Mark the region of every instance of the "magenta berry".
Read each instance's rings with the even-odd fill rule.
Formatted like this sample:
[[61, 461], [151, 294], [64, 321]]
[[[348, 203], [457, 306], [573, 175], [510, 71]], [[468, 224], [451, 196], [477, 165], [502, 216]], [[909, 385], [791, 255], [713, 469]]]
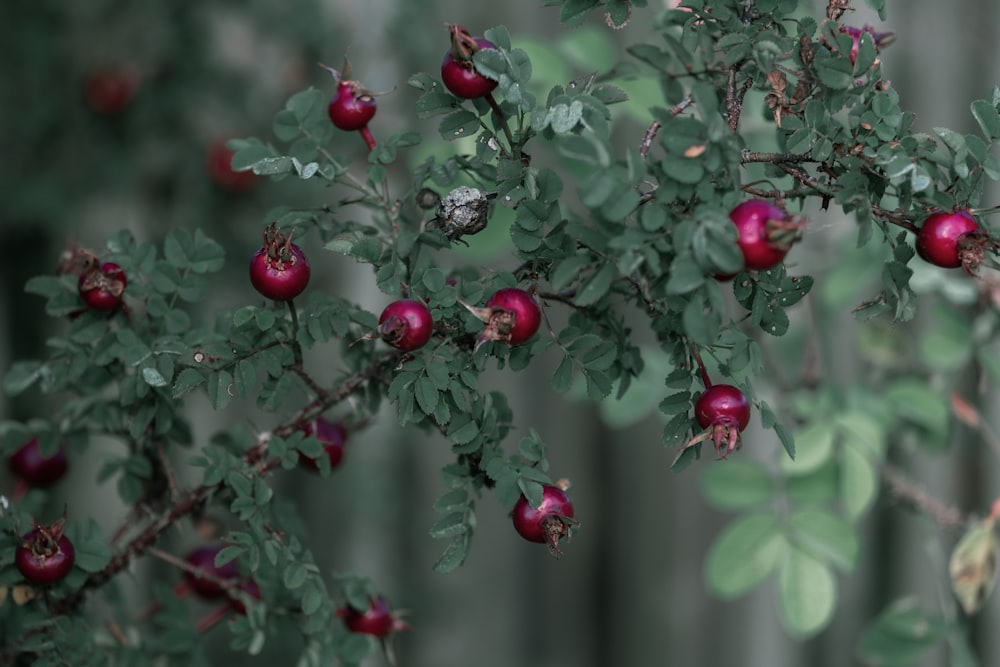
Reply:
[[442, 80], [446, 88], [455, 96], [466, 99], [480, 98], [490, 93], [499, 83], [483, 75], [476, 70], [473, 63], [473, 54], [482, 49], [496, 49], [496, 45], [483, 38], [473, 38], [464, 27], [449, 24], [452, 42], [452, 47], [444, 56], [441, 67]]
[[53, 455], [46, 457], [42, 455], [38, 439], [33, 436], [7, 459], [8, 468], [17, 477], [31, 487], [48, 487], [59, 481], [64, 475], [68, 468], [68, 462], [65, 450], [61, 445]]
[[561, 555], [558, 545], [561, 538], [570, 534], [570, 527], [578, 522], [573, 520], [574, 507], [564, 490], [556, 486], [544, 485], [542, 492], [542, 502], [538, 507], [532, 507], [526, 497], [522, 495], [515, 505], [512, 515], [513, 524], [516, 531], [527, 541], [547, 544], [553, 555]]
[[698, 424], [703, 430], [682, 447], [682, 451], [706, 440], [711, 440], [720, 459], [724, 459], [739, 447], [740, 432], [748, 425], [750, 417], [750, 404], [745, 394], [736, 386], [724, 384], [708, 386], [695, 403], [695, 418]]
[[926, 261], [939, 267], [948, 268], [963, 267], [969, 274], [975, 271], [983, 259], [986, 236], [979, 227], [974, 217], [964, 209], [951, 212], [936, 212], [927, 217], [917, 233], [916, 250], [919, 256]]
[[280, 301], [287, 301], [293, 299], [304, 291], [309, 281], [310, 275], [309, 264], [302, 250], [291, 242], [291, 237], [285, 237], [273, 223], [264, 230], [264, 246], [260, 247], [251, 259], [249, 270], [251, 283], [259, 293], [268, 298]]
[[367, 125], [375, 115], [378, 106], [373, 96], [362, 88], [357, 81], [339, 81], [336, 94], [331, 100], [328, 107], [328, 114], [334, 126], [342, 130], [349, 131], [359, 130]]
[[385, 342], [398, 349], [405, 351], [411, 351], [422, 347], [430, 340], [434, 326], [430, 311], [423, 302], [412, 299], [402, 299], [389, 304], [382, 312], [379, 321], [378, 333]]
[[[337, 468], [343, 459], [345, 446], [348, 434], [346, 429], [342, 423], [330, 420], [319, 416], [313, 423], [305, 425], [302, 430], [308, 435], [313, 436], [323, 444], [323, 449], [328, 459], [331, 469]], [[317, 460], [299, 452], [299, 460], [302, 465], [316, 472], [321, 471]]]
[[883, 47], [889, 45], [894, 39], [895, 35], [891, 32], [876, 32], [872, 26], [867, 25], [862, 28], [851, 26], [840, 26], [840, 32], [848, 34], [852, 37], [852, 46], [849, 56], [851, 64], [855, 65], [858, 55], [861, 35], [866, 32], [872, 36], [877, 52]]
[[[781, 209], [767, 201], [753, 198], [738, 205], [730, 212], [730, 218], [737, 229], [739, 246], [744, 259], [745, 270], [764, 270], [772, 268], [782, 261], [792, 245], [798, 238], [802, 224], [792, 219]], [[721, 280], [732, 276], [720, 276]]]
[[197, 595], [205, 599], [217, 599], [226, 595], [226, 590], [217, 580], [227, 580], [239, 578], [240, 574], [235, 560], [228, 562], [221, 566], [216, 566], [215, 558], [222, 549], [222, 545], [204, 545], [193, 550], [186, 555], [185, 560], [188, 564], [197, 569], [209, 577], [186, 571], [184, 573], [185, 582]]
[[381, 638], [387, 637], [394, 629], [395, 621], [391, 609], [383, 596], [380, 595], [371, 599], [369, 608], [364, 611], [360, 611], [349, 605], [339, 608], [337, 612], [348, 629], [355, 633], [366, 634]]
[[118, 264], [111, 262], [104, 262], [98, 266], [94, 266], [81, 273], [78, 282], [79, 293], [88, 307], [94, 310], [109, 311], [118, 308], [122, 302], [122, 295], [127, 285], [127, 276]]
[[542, 315], [540, 307], [527, 291], [516, 288], [502, 288], [494, 293], [483, 308], [465, 307], [487, 324], [477, 339], [476, 347], [489, 340], [500, 341], [513, 345], [521, 344], [531, 338], [539, 328]]
[[15, 565], [29, 583], [44, 585], [58, 582], [65, 578], [71, 570], [75, 561], [75, 551], [72, 543], [63, 533], [63, 520], [49, 526], [38, 526], [21, 537], [21, 543], [15, 548]]

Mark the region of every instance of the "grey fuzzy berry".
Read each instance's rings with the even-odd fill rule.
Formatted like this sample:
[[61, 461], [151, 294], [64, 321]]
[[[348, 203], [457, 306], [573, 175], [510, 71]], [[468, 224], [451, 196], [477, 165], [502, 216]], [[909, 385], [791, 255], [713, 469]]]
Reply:
[[466, 186], [459, 186], [451, 191], [442, 199], [438, 208], [437, 217], [429, 223], [430, 227], [441, 229], [447, 238], [453, 241], [460, 240], [462, 236], [476, 234], [487, 227], [488, 219], [489, 200], [495, 197], [496, 193], [485, 193], [478, 189]]

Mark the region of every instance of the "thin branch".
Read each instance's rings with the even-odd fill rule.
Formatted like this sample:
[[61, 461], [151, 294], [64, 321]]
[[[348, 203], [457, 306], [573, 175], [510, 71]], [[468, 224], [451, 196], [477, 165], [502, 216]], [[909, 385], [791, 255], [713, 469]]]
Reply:
[[744, 149], [741, 154], [741, 163], [745, 164], [750, 163], [771, 163], [775, 164], [790, 163], [818, 162], [807, 154], [776, 153], [768, 152], [754, 152]]
[[919, 487], [899, 470], [886, 463], [882, 463], [879, 468], [880, 476], [895, 496], [936, 521], [942, 528], [957, 528], [967, 524], [967, 519], [958, 508], [946, 504]]
[[[113, 555], [108, 565], [98, 572], [92, 573], [77, 590], [53, 604], [52, 611], [56, 614], [67, 613], [80, 604], [87, 590], [100, 587], [115, 575], [127, 568], [132, 559], [149, 551], [159, 537], [180, 519], [196, 511], [214, 493], [223, 488], [223, 482], [215, 484], [199, 486], [184, 493], [172, 504], [155, 517], [119, 551]], [[273, 429], [272, 434], [281, 437], [289, 435], [322, 412], [357, 392], [368, 382], [378, 377], [397, 364], [402, 353], [394, 351], [377, 360], [366, 368], [356, 373], [331, 390], [325, 391], [305, 407], [291, 420]], [[265, 458], [271, 434], [261, 434], [257, 445], [244, 454], [244, 462], [249, 465], [256, 465]], [[269, 466], [258, 468], [258, 475], [268, 471]]]

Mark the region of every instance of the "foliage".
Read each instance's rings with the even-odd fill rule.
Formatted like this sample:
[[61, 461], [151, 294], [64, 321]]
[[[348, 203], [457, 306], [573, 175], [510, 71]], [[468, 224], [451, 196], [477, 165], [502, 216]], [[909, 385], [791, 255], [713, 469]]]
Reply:
[[[436, 325], [431, 342], [410, 354], [389, 349], [378, 339], [376, 314], [317, 285], [296, 301], [243, 303], [204, 321], [199, 311], [229, 250], [199, 229], [173, 228], [155, 243], [115, 233], [97, 255], [122, 267], [128, 277], [124, 307], [112, 313], [82, 310], [77, 268], [30, 279], [25, 289], [45, 300], [48, 315], [69, 320], [44, 359], [14, 362], [3, 383], [7, 394], [41, 391], [59, 398], [58, 412], [29, 421], [0, 423], [0, 451], [10, 454], [33, 436], [50, 453], [61, 443], [77, 457], [89, 451], [97, 434], [121, 442], [126, 450], [100, 467], [98, 481], [113, 480], [122, 499], [142, 510], [115, 537], [102, 536], [93, 518], [68, 515], [68, 534], [77, 549], [76, 569], [65, 580], [45, 590], [28, 591], [11, 563], [20, 536], [37, 520], [46, 492], [37, 489], [0, 511], [0, 584], [19, 604], [0, 604], [1, 657], [35, 659], [35, 664], [141, 664], [138, 651], [175, 665], [197, 656], [199, 638], [169, 589], [156, 590], [155, 633], [135, 629], [134, 642], [117, 642], [95, 628], [86, 601], [99, 595], [125, 619], [122, 573], [176, 523], [213, 508], [227, 514], [218, 564], [235, 559], [262, 599], [231, 586], [233, 649], [258, 653], [280, 620], [294, 620], [305, 642], [300, 664], [356, 664], [378, 647], [374, 638], [350, 633], [337, 619], [339, 605], [367, 609], [377, 584], [347, 572], [330, 585], [270, 486], [271, 472], [299, 467], [300, 455], [316, 457], [321, 444], [304, 430], [326, 411], [350, 409], [351, 424], [368, 424], [389, 404], [400, 426], [438, 432], [454, 456], [444, 469], [431, 537], [445, 541], [435, 570], [446, 573], [462, 565], [473, 545], [479, 499], [491, 493], [508, 509], [523, 495], [536, 506], [556, 469], [538, 433], [507, 443], [515, 418], [504, 394], [480, 389], [479, 377], [487, 368], [516, 373], [545, 355], [554, 360], [553, 391], [601, 402], [649, 385], [648, 362], [663, 374], [663, 444], [678, 451], [673, 467], [681, 471], [701, 456], [693, 405], [713, 375], [741, 388], [775, 438], [765, 457], [703, 463], [702, 490], [709, 503], [740, 515], [723, 530], [704, 560], [705, 587], [722, 598], [735, 598], [775, 577], [780, 617], [793, 638], [811, 637], [829, 624], [837, 605], [837, 573], [852, 573], [862, 548], [859, 523], [871, 509], [883, 483], [952, 529], [964, 521], [913, 491], [886, 463], [890, 446], [912, 439], [931, 449], [946, 445], [951, 407], [937, 388], [903, 374], [881, 379], [878, 389], [838, 388], [808, 372], [771, 405], [759, 390], [767, 340], [795, 331], [793, 307], [812, 293], [814, 278], [784, 266], [745, 272], [729, 210], [750, 196], [804, 211], [810, 199], [854, 216], [857, 253], [881, 253], [880, 288], [854, 311], [859, 319], [907, 324], [918, 310], [912, 234], [931, 210], [979, 207], [985, 181], [1000, 178], [992, 143], [1000, 136], [1000, 88], [970, 105], [980, 133], [915, 133], [894, 89], [882, 77], [874, 38], [863, 31], [852, 63], [852, 36], [839, 30], [843, 3], [831, 2], [826, 17], [808, 16], [787, 0], [684, 2], [684, 8], [654, 12], [635, 0], [555, 0], [564, 22], [578, 22], [597, 7], [612, 27], [624, 27], [642, 11], [654, 22], [656, 39], [629, 45], [633, 72], [657, 81], [664, 103], [648, 110], [649, 129], [622, 152], [612, 139], [612, 120], [628, 96], [613, 72], [602, 72], [535, 94], [532, 59], [502, 25], [483, 33], [498, 47], [475, 53], [475, 70], [499, 83], [494, 95], [465, 101], [446, 92], [434, 74], [414, 73], [407, 83], [420, 93], [414, 114], [438, 121], [437, 138], [407, 130], [379, 137], [363, 164], [345, 151], [327, 115], [329, 92], [310, 87], [292, 95], [273, 119], [272, 136], [231, 140], [232, 168], [280, 181], [297, 179], [329, 192], [330, 204], [317, 208], [290, 207], [273, 213], [274, 221], [315, 259], [322, 250], [367, 266], [382, 293], [425, 301]], [[509, 211], [516, 269], [440, 268], [461, 238], [445, 235], [434, 207], [420, 203], [429, 190], [440, 198], [462, 185], [488, 192], [490, 219]], [[898, 602], [870, 624], [858, 649], [872, 664], [900, 664], [940, 640], [963, 648], [966, 636], [955, 615]], [[476, 310], [497, 289], [517, 286], [533, 294], [546, 312], [541, 332], [522, 346], [482, 338]], [[951, 575], [966, 612], [974, 612], [993, 586], [996, 545], [992, 513], [957, 548]], [[216, 411], [246, 399], [275, 416], [263, 431], [229, 428], [202, 442], [193, 433], [185, 411], [202, 394]], [[1000, 324], [991, 310], [978, 315], [974, 332], [962, 322], [935, 334], [952, 346], [958, 361], [942, 361], [938, 341], [926, 361], [945, 375], [970, 358], [987, 356]], [[469, 151], [425, 158], [400, 185], [397, 170], [416, 145], [459, 139]], [[330, 387], [319, 382], [303, 359], [320, 348], [338, 356], [341, 370]], [[165, 452], [189, 447], [188, 465], [201, 472], [198, 485], [177, 489]], [[740, 129], [748, 113], [764, 114], [770, 136], [753, 146]], [[986, 252], [997, 249], [986, 229]]]

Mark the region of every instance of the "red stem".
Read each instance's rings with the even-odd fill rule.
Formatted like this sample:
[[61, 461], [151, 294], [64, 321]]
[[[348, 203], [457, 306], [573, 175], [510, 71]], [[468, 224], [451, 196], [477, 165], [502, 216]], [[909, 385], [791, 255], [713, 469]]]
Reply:
[[376, 145], [376, 141], [372, 133], [367, 125], [366, 125], [358, 130], [364, 140], [370, 151], [374, 150]]
[[690, 346], [692, 354], [698, 366], [699, 374], [706, 389], [711, 388], [713, 384], [708, 374], [707, 370], [697, 346], [691, 344]]

